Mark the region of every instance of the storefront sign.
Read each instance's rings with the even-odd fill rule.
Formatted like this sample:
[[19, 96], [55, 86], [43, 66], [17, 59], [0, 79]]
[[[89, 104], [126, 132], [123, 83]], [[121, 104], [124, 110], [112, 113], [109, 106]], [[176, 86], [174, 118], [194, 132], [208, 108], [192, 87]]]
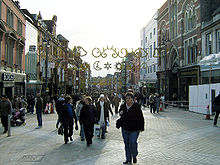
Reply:
[[13, 74], [7, 73], [3, 73], [2, 76], [2, 80], [5, 81], [14, 81], [15, 80], [15, 76]]

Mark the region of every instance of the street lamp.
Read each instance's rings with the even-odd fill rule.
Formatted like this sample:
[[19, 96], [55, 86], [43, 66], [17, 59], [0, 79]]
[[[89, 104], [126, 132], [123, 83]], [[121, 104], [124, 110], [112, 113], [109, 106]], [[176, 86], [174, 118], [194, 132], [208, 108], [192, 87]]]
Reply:
[[45, 67], [45, 92], [48, 93], [49, 92], [48, 85], [48, 49], [50, 46], [50, 42], [48, 38], [48, 33], [47, 36], [46, 40], [43, 41], [43, 44], [46, 45], [46, 52]]

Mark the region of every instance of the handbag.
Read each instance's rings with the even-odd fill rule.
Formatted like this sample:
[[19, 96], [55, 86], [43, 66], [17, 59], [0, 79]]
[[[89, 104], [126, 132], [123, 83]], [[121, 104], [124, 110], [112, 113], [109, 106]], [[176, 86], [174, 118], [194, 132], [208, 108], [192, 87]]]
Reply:
[[62, 123], [58, 129], [58, 135], [61, 135], [62, 136], [64, 132], [64, 129]]
[[96, 124], [94, 124], [94, 135], [96, 136], [100, 135], [100, 125]]

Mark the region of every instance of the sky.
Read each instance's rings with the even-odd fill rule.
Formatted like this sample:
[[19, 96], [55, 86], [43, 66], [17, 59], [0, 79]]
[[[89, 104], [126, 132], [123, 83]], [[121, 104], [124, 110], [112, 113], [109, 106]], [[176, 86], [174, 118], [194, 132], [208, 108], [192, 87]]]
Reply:
[[[73, 48], [75, 46], [82, 46], [87, 51], [87, 55], [82, 59], [91, 64], [92, 72], [92, 76], [103, 76], [114, 73], [114, 66], [117, 61], [121, 61], [121, 58], [111, 58], [111, 52], [109, 52], [107, 58], [94, 58], [92, 55], [92, 49], [97, 48], [103, 50], [103, 48], [112, 47], [118, 50], [125, 48], [129, 50], [136, 49], [141, 46], [140, 31], [146, 26], [153, 16], [166, 0], [156, 0], [152, 1], [146, 0], [61, 0], [19, 0], [22, 9], [27, 9], [32, 14], [38, 14], [40, 10], [43, 20], [51, 20], [54, 14], [57, 16], [57, 35], [62, 34], [69, 42], [69, 48]], [[93, 67], [95, 61], [98, 61], [99, 67], [103, 69], [97, 72]], [[108, 61], [112, 68], [109, 69], [103, 68]]]

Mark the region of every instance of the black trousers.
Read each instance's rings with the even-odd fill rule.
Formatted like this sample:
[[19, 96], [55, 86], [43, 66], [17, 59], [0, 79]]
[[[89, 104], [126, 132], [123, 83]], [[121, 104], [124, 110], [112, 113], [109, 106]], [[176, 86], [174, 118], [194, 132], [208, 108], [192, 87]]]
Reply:
[[4, 128], [4, 131], [8, 131], [8, 116], [5, 116], [1, 115], [1, 122]]
[[70, 138], [73, 134], [73, 120], [71, 121], [66, 122], [63, 124], [64, 130], [64, 141], [66, 142], [70, 141], [68, 139], [69, 136]]
[[115, 105], [115, 114], [118, 114], [118, 106], [116, 107]]
[[219, 112], [215, 112], [214, 125], [217, 125], [217, 122], [219, 115], [220, 112], [218, 111]]
[[88, 144], [91, 144], [92, 142], [94, 128], [94, 124], [83, 124], [84, 126], [84, 131], [86, 140]]

